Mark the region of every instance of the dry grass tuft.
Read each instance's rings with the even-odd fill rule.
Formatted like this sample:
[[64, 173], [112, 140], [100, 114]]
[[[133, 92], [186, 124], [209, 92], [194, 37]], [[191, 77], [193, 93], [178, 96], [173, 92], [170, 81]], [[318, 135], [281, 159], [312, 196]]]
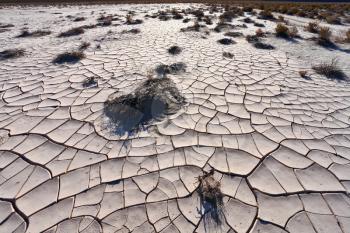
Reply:
[[59, 54], [52, 62], [56, 64], [60, 64], [67, 63], [73, 64], [76, 63], [85, 57], [84, 53], [80, 51], [74, 51], [72, 52], [66, 52], [62, 54]]
[[182, 49], [178, 46], [171, 46], [168, 50], [169, 53], [173, 55], [177, 55], [177, 54], [181, 53]]
[[17, 36], [18, 38], [27, 37], [39, 37], [49, 35], [51, 34], [51, 31], [39, 30], [35, 30], [37, 31], [30, 32], [27, 30], [22, 30], [22, 32]]
[[299, 71], [299, 75], [304, 78], [308, 77], [307, 76], [307, 71], [301, 70], [303, 71]]
[[229, 52], [228, 52], [223, 52], [223, 57], [231, 59], [235, 56], [231, 53]]
[[81, 42], [83, 43], [79, 46], [79, 50], [82, 51], [86, 50], [87, 48], [91, 46], [91, 43], [87, 42]]
[[132, 134], [146, 127], [154, 121], [158, 121], [169, 115], [176, 113], [185, 103], [185, 99], [181, 94], [172, 80], [165, 77], [163, 78], [149, 78], [136, 88], [135, 91], [129, 94], [120, 96], [110, 100], [107, 100], [104, 105], [104, 113], [109, 118], [110, 122], [109, 126], [114, 133], [119, 135]]
[[94, 77], [89, 77], [87, 78], [86, 78], [82, 84], [83, 87], [86, 88], [97, 87], [98, 85], [98, 83], [96, 79], [98, 78]]
[[260, 42], [255, 42], [257, 43], [253, 43], [253, 46], [258, 49], [262, 49], [269, 50], [275, 49], [276, 48], [272, 45], [266, 43]]
[[218, 43], [225, 45], [236, 44], [236, 42], [229, 38], [224, 38], [219, 40], [218, 39]]
[[275, 29], [276, 33], [277, 38], [278, 37], [289, 38], [289, 28], [285, 25], [281, 23], [278, 23]]
[[214, 170], [211, 171], [203, 175], [198, 177], [199, 185], [198, 193], [200, 198], [201, 208], [204, 210], [205, 220], [209, 222], [213, 220], [216, 225], [220, 225], [222, 223], [223, 213], [223, 195], [220, 186], [221, 186], [219, 181], [215, 180], [214, 175], [213, 177]]
[[306, 29], [306, 31], [313, 33], [318, 33], [319, 29], [319, 24], [316, 22], [309, 22], [305, 29]]
[[259, 28], [259, 30], [258, 28], [255, 32], [255, 35], [258, 37], [264, 37], [265, 36], [265, 32], [263, 32], [263, 30]]
[[20, 57], [24, 55], [25, 54], [25, 50], [23, 49], [7, 49], [9, 50], [5, 50], [1, 52], [0, 53], [0, 61], [3, 60], [12, 59]]
[[331, 59], [333, 60], [329, 63], [323, 63], [312, 67], [315, 71], [318, 74], [323, 75], [329, 79], [336, 80], [347, 80], [348, 78], [338, 65], [337, 63], [337, 59]]
[[327, 47], [332, 46], [334, 45], [332, 41], [331, 42], [332, 31], [327, 27], [320, 27], [319, 32], [318, 38], [317, 39], [317, 43], [322, 46]]
[[83, 28], [81, 27], [78, 27], [70, 29], [67, 31], [63, 32], [58, 35], [58, 37], [67, 37], [80, 35], [84, 33], [85, 32]]

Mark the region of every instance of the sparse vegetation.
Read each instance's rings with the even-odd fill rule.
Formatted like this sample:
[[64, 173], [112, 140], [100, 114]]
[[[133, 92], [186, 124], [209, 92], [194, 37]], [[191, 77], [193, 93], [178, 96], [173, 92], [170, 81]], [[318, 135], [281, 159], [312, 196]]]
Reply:
[[178, 46], [171, 46], [168, 50], [169, 53], [173, 55], [177, 55], [177, 54], [181, 53], [182, 49]]
[[218, 39], [218, 43], [225, 45], [235, 44], [236, 42], [229, 38], [224, 38], [219, 40]]
[[1, 52], [0, 53], [0, 61], [3, 60], [12, 59], [20, 57], [24, 55], [25, 54], [25, 50], [23, 49], [7, 49], [9, 50], [5, 50]]
[[140, 19], [133, 19], [133, 16], [130, 14], [129, 13], [126, 17], [126, 24], [133, 25], [137, 24], [141, 24], [143, 21]]
[[319, 35], [317, 39], [317, 43], [322, 46], [327, 47], [332, 46], [334, 45], [332, 41], [331, 40], [332, 31], [327, 27], [320, 27], [319, 31]]
[[177, 74], [181, 72], [185, 72], [186, 68], [186, 64], [182, 63], [183, 62], [179, 62], [169, 65], [162, 64], [158, 66], [157, 66], [155, 70], [158, 75], [158, 76], [162, 77], [166, 77], [167, 74]]
[[208, 218], [214, 220], [215, 224], [219, 225], [222, 223], [223, 213], [223, 195], [220, 188], [220, 182], [216, 180], [213, 175], [214, 171], [215, 170], [211, 170], [211, 171], [203, 175], [198, 177], [199, 185], [198, 194], [199, 192], [201, 206], [204, 210], [206, 220], [210, 220]]
[[243, 35], [243, 33], [239, 32], [227, 32], [223, 35], [229, 37], [242, 37]]
[[17, 36], [18, 38], [25, 37], [39, 37], [49, 35], [51, 34], [51, 31], [39, 30], [35, 30], [37, 31], [30, 32], [27, 30], [22, 30], [20, 34]]
[[299, 74], [302, 78], [306, 78], [307, 76], [307, 71], [303, 70], [301, 70], [300, 72], [299, 70]]
[[141, 32], [140, 29], [131, 29], [129, 30], [124, 30], [120, 33], [125, 34], [139, 34]]
[[80, 35], [84, 33], [85, 32], [83, 28], [81, 27], [75, 27], [77, 28], [73, 28], [59, 34], [58, 37], [67, 37]]
[[253, 45], [255, 48], [269, 50], [275, 49], [275, 47], [269, 44], [261, 42], [256, 42], [254, 43], [253, 44]]
[[264, 10], [260, 11], [258, 18], [260, 19], [271, 20], [275, 20], [275, 18], [271, 12], [272, 11], [267, 10]]
[[71, 52], [66, 52], [58, 55], [52, 62], [56, 64], [60, 64], [67, 63], [73, 64], [79, 61], [85, 57], [84, 53], [80, 51], [75, 51]]
[[163, 78], [149, 78], [138, 86], [133, 93], [120, 96], [116, 98], [107, 100], [104, 105], [104, 113], [110, 120], [109, 128], [116, 134], [123, 135], [126, 133], [131, 134], [147, 126], [153, 122], [160, 120], [167, 116], [177, 112], [186, 102], [184, 97], [180, 93], [175, 84], [171, 79], [165, 77]]
[[316, 65], [312, 67], [315, 71], [318, 74], [323, 75], [329, 79], [336, 80], [347, 80], [348, 78], [338, 65], [337, 63], [337, 59], [331, 59], [333, 60], [329, 63], [322, 63], [318, 65]]
[[91, 43], [87, 42], [83, 42], [79, 47], [79, 50], [82, 51], [86, 50], [89, 46], [90, 48]]
[[261, 31], [263, 30], [259, 28], [259, 29], [256, 30], [255, 35], [258, 37], [264, 37], [265, 36], [265, 32]]
[[318, 33], [319, 29], [319, 24], [316, 22], [309, 22], [307, 26], [306, 25], [306, 30], [309, 32], [314, 33]]
[[289, 28], [283, 24], [282, 23], [278, 23], [275, 29], [276, 33], [276, 36], [279, 37], [288, 38], [289, 36]]
[[231, 59], [235, 56], [231, 53], [229, 52], [223, 52], [223, 57], [225, 57]]
[[85, 21], [87, 19], [84, 17], [77, 17], [72, 21], [77, 22]]
[[98, 86], [98, 83], [95, 77], [89, 77], [85, 79], [82, 85], [83, 85], [84, 88], [89, 88]]

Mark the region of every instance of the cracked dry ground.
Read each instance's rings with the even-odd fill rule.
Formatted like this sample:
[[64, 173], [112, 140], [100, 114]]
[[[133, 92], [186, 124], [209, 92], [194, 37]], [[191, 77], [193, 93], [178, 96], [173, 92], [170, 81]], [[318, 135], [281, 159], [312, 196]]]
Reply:
[[[271, 51], [257, 50], [241, 39], [237, 44], [226, 46], [216, 42], [223, 35], [211, 34], [206, 40], [200, 32], [179, 32], [186, 24], [173, 20], [163, 22], [156, 19], [148, 19], [139, 25], [90, 29], [80, 36], [83, 40], [95, 42], [111, 28], [117, 32], [104, 38], [99, 49], [90, 48], [85, 51], [86, 58], [73, 65], [55, 65], [50, 62], [58, 54], [75, 48], [80, 44], [79, 37], [59, 38], [54, 37], [12, 39], [18, 31], [1, 33], [1, 46], [26, 48], [25, 57], [0, 62], [0, 80], [1, 96], [0, 123], [2, 139], [0, 149], [0, 232], [53, 232], [60, 233], [83, 232], [249, 232], [350, 233], [350, 200], [348, 194], [350, 187], [350, 93], [349, 84], [329, 80], [314, 73], [309, 81], [299, 78], [299, 69], [311, 70], [309, 62], [288, 56], [278, 49]], [[170, 64], [181, 61], [186, 64], [186, 72], [167, 76], [173, 80], [188, 102], [179, 112], [134, 135], [112, 135], [103, 124], [103, 104], [112, 93], [127, 92], [146, 78], [146, 72], [161, 63]], [[220, 182], [223, 195], [223, 222], [217, 226], [206, 223], [201, 211], [197, 177], [214, 168], [214, 178]], [[58, 21], [57, 11], [90, 15], [91, 9], [66, 8], [60, 9], [43, 8], [43, 17], [34, 10], [13, 10], [13, 24], [22, 25], [30, 14], [33, 26], [49, 27], [55, 34], [71, 26], [72, 22]], [[125, 14], [121, 7], [93, 6], [94, 10]], [[87, 77], [98, 77], [98, 87], [84, 88], [82, 84]], [[177, 56], [168, 55], [167, 48], [177, 44], [184, 50]], [[138, 34], [119, 34], [121, 30], [138, 27], [142, 31]], [[139, 6], [134, 9], [140, 19], [149, 6]], [[232, 52], [233, 58], [223, 58], [222, 51]]]

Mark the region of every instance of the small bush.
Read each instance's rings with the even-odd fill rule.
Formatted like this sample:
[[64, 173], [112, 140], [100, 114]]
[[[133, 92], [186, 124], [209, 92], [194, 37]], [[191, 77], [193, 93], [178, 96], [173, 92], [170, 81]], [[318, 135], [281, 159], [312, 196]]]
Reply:
[[329, 79], [338, 80], [347, 80], [347, 77], [343, 71], [338, 67], [336, 59], [331, 59], [333, 60], [329, 63], [324, 63], [312, 67], [315, 71], [318, 74], [323, 75]]
[[294, 27], [289, 28], [289, 36], [293, 38], [294, 38], [298, 36], [298, 30], [296, 26], [292, 26]]
[[133, 19], [133, 16], [130, 14], [129, 13], [126, 17], [126, 24], [132, 25], [141, 24], [143, 21], [140, 19]]
[[265, 32], [263, 32], [260, 28], [256, 30], [255, 35], [258, 37], [264, 37], [265, 36]]
[[79, 61], [84, 58], [85, 58], [85, 56], [81, 51], [77, 52], [73, 51], [75, 52], [66, 52], [57, 56], [52, 62], [56, 64], [70, 63], [73, 64]]
[[306, 25], [306, 30], [309, 32], [314, 33], [318, 33], [319, 29], [319, 24], [316, 22], [309, 22], [307, 26]]
[[178, 46], [173, 46], [169, 48], [168, 51], [169, 53], [173, 55], [177, 55], [177, 54], [181, 53], [182, 49]]
[[9, 50], [5, 50], [1, 52], [0, 53], [0, 61], [3, 60], [12, 59], [20, 57], [24, 55], [25, 51], [24, 49], [7, 49]]
[[259, 16], [258, 18], [262, 19], [271, 20], [275, 19], [275, 18], [271, 12], [272, 11], [264, 10], [262, 11], [260, 11]]
[[288, 38], [289, 36], [289, 28], [283, 24], [279, 23], [278, 23], [275, 29], [276, 33], [276, 36], [279, 37]]
[[28, 30], [24, 30], [16, 37], [20, 38], [25, 37], [39, 37], [49, 35], [51, 34], [51, 31], [47, 31], [39, 30], [31, 32], [28, 31]]
[[129, 30], [124, 30], [120, 33], [125, 34], [136, 34], [140, 33], [140, 29], [131, 29]]
[[225, 45], [235, 44], [236, 42], [229, 38], [224, 38], [219, 40], [218, 39], [218, 43]]
[[94, 87], [98, 86], [98, 83], [95, 77], [89, 77], [85, 79], [82, 85], [85, 89], [86, 88]]
[[58, 35], [58, 37], [65, 37], [76, 36], [84, 33], [85, 32], [83, 28], [81, 27], [78, 27], [70, 29], [67, 31], [63, 32]]
[[223, 35], [229, 37], [242, 37], [243, 35], [243, 33], [239, 32], [227, 32]]
[[223, 52], [223, 57], [231, 59], [235, 56], [231, 53], [229, 52], [228, 52]]
[[307, 76], [307, 71], [299, 71], [299, 75], [304, 78]]
[[338, 25], [342, 24], [341, 21], [341, 20], [337, 15], [333, 15], [331, 16], [327, 16], [326, 18], [326, 22], [330, 24], [334, 24]]
[[253, 43], [253, 46], [258, 49], [262, 49], [269, 50], [275, 49], [275, 47], [269, 44], [264, 43], [260, 42], [255, 42], [257, 43]]
[[335, 46], [331, 40], [332, 31], [327, 27], [320, 27], [319, 31], [319, 35], [317, 39], [317, 43], [322, 46], [327, 47]]
[[91, 44], [88, 42], [84, 42], [79, 46], [79, 50], [82, 51], [86, 50], [89, 46], [90, 47]]
[[255, 43], [260, 41], [260, 38], [258, 36], [254, 35], [248, 35], [247, 34], [246, 39], [249, 43]]
[[259, 27], [265, 27], [265, 25], [264, 24], [255, 22], [254, 25], [254, 26]]
[[75, 22], [85, 21], [87, 19], [84, 17], [78, 17], [73, 20]]
[[346, 33], [345, 42], [346, 42], [350, 43], [350, 28]]

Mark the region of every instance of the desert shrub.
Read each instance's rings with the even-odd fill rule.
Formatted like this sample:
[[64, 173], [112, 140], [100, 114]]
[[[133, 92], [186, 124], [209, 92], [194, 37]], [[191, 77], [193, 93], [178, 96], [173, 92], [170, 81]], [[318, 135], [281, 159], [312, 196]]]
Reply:
[[108, 125], [114, 133], [121, 135], [134, 133], [146, 127], [153, 122], [160, 120], [169, 115], [176, 113], [185, 103], [185, 99], [177, 88], [174, 82], [168, 78], [165, 77], [161, 78], [149, 78], [137, 87], [134, 92], [111, 99], [107, 100], [104, 104], [104, 114], [108, 117], [110, 122]]
[[49, 35], [51, 34], [51, 31], [35, 30], [37, 31], [30, 32], [27, 30], [22, 30], [20, 34], [17, 36], [18, 38], [25, 37], [39, 37]]
[[293, 38], [294, 38], [298, 36], [298, 30], [296, 26], [292, 26], [294, 27], [289, 28], [289, 36]]
[[84, 17], [78, 17], [73, 20], [75, 22], [85, 21], [87, 19]]
[[223, 35], [229, 37], [242, 37], [243, 35], [243, 33], [239, 32], [227, 32]]
[[275, 29], [276, 33], [276, 36], [279, 37], [288, 38], [289, 36], [289, 28], [283, 24], [282, 23], [278, 23]]
[[329, 46], [333, 46], [333, 44], [331, 40], [332, 31], [327, 27], [320, 27], [318, 36], [317, 41], [318, 44], [322, 46], [328, 47]]
[[77, 52], [75, 51], [71, 52], [66, 52], [58, 55], [52, 62], [56, 64], [70, 63], [73, 64], [79, 61], [85, 57], [84, 53], [80, 51]]
[[177, 55], [177, 54], [181, 53], [182, 49], [178, 46], [171, 46], [168, 50], [169, 53], [173, 55]]
[[85, 32], [83, 28], [81, 27], [78, 27], [70, 29], [67, 31], [63, 32], [58, 35], [58, 37], [65, 37], [76, 36], [84, 33]]
[[308, 77], [307, 76], [307, 71], [306, 71], [302, 70], [304, 71], [299, 71], [299, 75], [304, 78]]
[[262, 19], [271, 20], [275, 19], [275, 18], [271, 12], [272, 11], [264, 10], [262, 11], [260, 11], [259, 16], [258, 18]]
[[133, 16], [130, 14], [129, 13], [126, 17], [126, 24], [130, 25], [141, 24], [143, 21], [140, 19], [133, 19]]
[[12, 59], [20, 57], [24, 55], [25, 54], [25, 50], [23, 49], [9, 49], [7, 50], [1, 51], [0, 54], [0, 61], [3, 60]]
[[339, 17], [336, 15], [330, 15], [332, 16], [327, 16], [325, 19], [327, 23], [331, 24], [335, 24], [339, 25], [342, 24], [341, 21], [340, 17]]
[[249, 43], [255, 43], [260, 41], [260, 38], [258, 36], [254, 35], [248, 35], [247, 34], [246, 39]]
[[256, 22], [255, 21], [254, 26], [259, 27], [265, 27], [265, 25], [261, 23]]
[[265, 36], [265, 32], [263, 32], [260, 28], [256, 30], [255, 35], [258, 37], [264, 37]]
[[256, 22], [249, 17], [247, 17], [243, 19], [243, 22], [248, 23], [254, 23]]
[[218, 43], [225, 45], [235, 44], [236, 42], [229, 38], [224, 38], [219, 40], [218, 39]]
[[223, 195], [220, 188], [220, 182], [216, 180], [213, 175], [214, 171], [212, 169], [209, 173], [205, 172], [204, 175], [198, 177], [199, 187], [198, 191], [200, 199], [201, 206], [204, 210], [201, 211], [205, 213], [204, 220], [204, 224], [209, 223], [214, 220], [215, 225], [220, 225], [223, 220]]
[[233, 19], [237, 17], [237, 16], [236, 12], [232, 11], [226, 11], [220, 15], [219, 18], [222, 22], [231, 22], [232, 20]]
[[242, 10], [245, 12], [252, 12], [253, 10], [253, 8], [249, 6], [245, 6], [245, 8], [244, 6]]
[[189, 26], [185, 28], [181, 28], [180, 30], [181, 32], [194, 31], [199, 32], [201, 28], [207, 27], [204, 25], [199, 24], [198, 20], [196, 20], [193, 25], [194, 26]]
[[95, 77], [89, 77], [87, 78], [83, 81], [82, 86], [85, 88], [95, 87], [98, 86], [98, 83]]
[[212, 25], [213, 24], [212, 20], [209, 16], [205, 16], [203, 19], [204, 22], [208, 25]]
[[232, 53], [228, 52], [223, 52], [223, 57], [224, 57], [232, 59], [234, 56]]
[[281, 22], [285, 22], [285, 20], [283, 16], [279, 15], [278, 17], [278, 21]]
[[88, 42], [84, 42], [79, 46], [79, 50], [84, 51], [82, 50], [86, 50], [89, 46], [90, 47], [91, 44]]
[[338, 65], [337, 63], [337, 59], [331, 59], [333, 60], [329, 63], [323, 63], [312, 67], [315, 71], [318, 74], [323, 75], [329, 79], [338, 80], [345, 80], [348, 78]]
[[176, 74], [187, 71], [186, 70], [186, 64], [185, 64], [181, 62], [177, 62], [179, 63], [174, 63], [170, 65], [168, 65], [162, 64], [156, 67], [155, 71], [158, 75], [158, 76], [162, 77], [166, 77], [168, 73], [169, 74]]
[[275, 47], [269, 44], [261, 42], [256, 42], [254, 43], [253, 44], [253, 45], [255, 48], [269, 50], [275, 49]]
[[309, 22], [307, 26], [306, 25], [306, 30], [309, 32], [314, 33], [318, 33], [319, 29], [319, 24], [316, 22]]
[[124, 30], [120, 33], [125, 34], [136, 34], [140, 33], [140, 29], [131, 29], [129, 30]]
[[350, 28], [346, 33], [345, 42], [346, 42], [350, 43]]
[[189, 18], [185, 18], [185, 20], [184, 18], [182, 22], [185, 23], [187, 23], [191, 20]]
[[213, 30], [214, 30], [214, 31], [219, 33], [219, 32], [231, 30], [235, 28], [235, 26], [228, 23], [219, 22], [215, 27]]

